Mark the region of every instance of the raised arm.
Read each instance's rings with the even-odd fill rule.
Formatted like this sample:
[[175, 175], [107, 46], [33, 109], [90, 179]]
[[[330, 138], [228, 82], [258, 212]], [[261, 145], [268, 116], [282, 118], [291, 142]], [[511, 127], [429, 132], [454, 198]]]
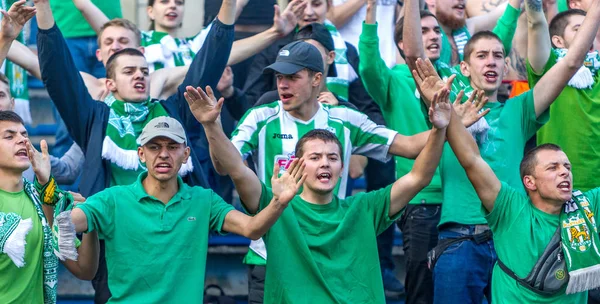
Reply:
[[366, 4], [367, 0], [348, 0], [342, 4], [336, 5], [332, 5], [329, 9], [327, 13], [327, 19], [331, 21], [337, 28], [341, 28], [348, 22], [350, 18], [354, 16], [358, 11], [361, 8]]
[[426, 144], [423, 150], [416, 159], [410, 172], [405, 175], [396, 181], [391, 188], [389, 217], [391, 217], [395, 215], [406, 206], [411, 199], [431, 182], [439, 163], [445, 142], [446, 130], [451, 114], [451, 106], [448, 100], [450, 91], [444, 88], [439, 93], [435, 94], [434, 98], [429, 109], [429, 119], [433, 126]]
[[359, 73], [365, 88], [374, 101], [380, 106], [383, 111], [389, 110], [390, 103], [389, 96], [389, 92], [390, 82], [392, 78], [391, 72], [381, 57], [379, 49], [379, 40], [377, 32], [378, 25], [376, 23], [376, 0], [369, 0], [367, 6], [367, 15], [359, 41]]
[[[460, 122], [458, 115], [453, 111], [452, 117], [447, 133], [448, 141], [457, 158], [461, 165], [465, 170], [468, 177], [476, 191], [484, 207], [491, 213], [494, 203], [501, 188], [501, 184], [489, 165], [484, 161], [480, 154], [477, 144], [472, 136]], [[478, 98], [476, 102], [483, 100]]]
[[302, 0], [292, 0], [281, 14], [280, 11], [279, 6], [275, 5], [275, 10], [273, 22], [273, 26], [265, 31], [248, 38], [235, 41], [227, 64], [231, 66], [247, 59], [263, 50], [277, 40], [286, 36], [294, 30], [297, 24], [297, 19], [302, 13], [306, 6], [306, 2]]
[[102, 26], [109, 21], [109, 18], [93, 3], [89, 0], [73, 0], [74, 5], [78, 9], [95, 32], [99, 33]]
[[19, 41], [13, 41], [9, 51], [8, 50], [7, 58], [16, 64], [23, 68], [33, 76], [38, 79], [42, 79], [38, 58], [36, 54], [30, 49]]
[[582, 24], [579, 28], [564, 58], [556, 63], [539, 81], [534, 88], [533, 93], [536, 115], [539, 116], [545, 112], [562, 91], [568, 82], [573, 76], [582, 66], [585, 58], [593, 43], [600, 24], [600, 0], [594, 0]]
[[425, 58], [425, 54], [423, 46], [422, 34], [422, 30], [419, 5], [420, 0], [405, 0], [403, 24], [403, 50], [406, 62], [411, 71], [416, 69], [416, 60], [419, 58]]
[[273, 196], [269, 204], [262, 210], [252, 217], [241, 213], [242, 212], [235, 211], [228, 213], [223, 224], [223, 230], [245, 236], [253, 240], [257, 240], [265, 234], [276, 221], [297, 193], [306, 178], [303, 173], [304, 167], [302, 159], [295, 159], [292, 163], [289, 168], [281, 177], [277, 177], [279, 172], [279, 165], [275, 163], [272, 181], [272, 190]]
[[466, 24], [468, 29], [471, 34], [474, 34], [480, 31], [488, 30], [492, 30], [497, 23], [499, 19], [505, 11], [508, 3], [503, 3], [495, 8], [490, 12], [486, 14], [473, 17], [466, 20]]
[[528, 34], [528, 47], [527, 58], [534, 72], [540, 74], [543, 72], [550, 55], [551, 48], [552, 48], [550, 39], [548, 23], [542, 9], [542, 0], [526, 0], [525, 5], [527, 14]]
[[95, 120], [101, 116], [101, 109], [106, 106], [93, 100], [88, 91], [73, 61], [72, 57], [61, 33], [54, 21], [48, 0], [34, 0], [37, 11], [37, 19], [39, 28], [38, 37], [38, 54], [43, 82], [50, 96], [62, 117], [69, 117], [65, 121], [71, 135], [77, 144], [85, 150], [88, 141], [91, 128]]
[[194, 116], [203, 125], [209, 144], [210, 154], [215, 168], [219, 174], [227, 174], [232, 178], [240, 197], [246, 208], [250, 213], [258, 212], [261, 193], [261, 183], [257, 176], [245, 165], [239, 152], [224, 133], [220, 120], [220, 114], [224, 99], [222, 98], [217, 102], [215, 97], [211, 88], [208, 86], [206, 94], [201, 88], [195, 89], [192, 87], [188, 87], [185, 97]]
[[78, 254], [78, 261], [68, 260], [63, 261], [64, 266], [76, 277], [81, 280], [86, 280], [90, 281], [94, 278], [98, 268], [99, 258], [99, 241], [97, 232], [92, 232], [83, 234], [81, 244], [77, 250]]
[[35, 7], [26, 6], [26, 0], [21, 0], [12, 4], [8, 11], [1, 10], [2, 15], [2, 19], [0, 27], [0, 65], [2, 65], [7, 57], [14, 41], [22, 31], [25, 23], [33, 17], [36, 13]]

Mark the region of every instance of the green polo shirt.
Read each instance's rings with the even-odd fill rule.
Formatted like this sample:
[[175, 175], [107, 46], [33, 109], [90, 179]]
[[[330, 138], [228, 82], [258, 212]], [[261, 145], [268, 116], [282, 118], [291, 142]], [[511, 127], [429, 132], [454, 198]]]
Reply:
[[108, 285], [113, 295], [108, 303], [202, 303], [209, 230], [220, 232], [226, 215], [234, 209], [211, 190], [198, 187], [189, 187], [178, 177], [179, 190], [166, 205], [157, 199], [147, 194], [142, 184], [148, 173], [141, 173], [135, 183], [125, 186], [114, 186], [89, 197], [85, 203], [77, 206], [87, 215], [89, 231], [98, 231], [99, 237], [105, 240], [105, 252], [108, 271]]

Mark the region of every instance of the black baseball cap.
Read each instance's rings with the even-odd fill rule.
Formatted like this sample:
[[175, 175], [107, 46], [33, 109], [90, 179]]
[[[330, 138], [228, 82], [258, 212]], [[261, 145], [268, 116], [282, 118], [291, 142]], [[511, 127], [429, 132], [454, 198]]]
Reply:
[[323, 73], [324, 69], [323, 61], [320, 53], [316, 47], [303, 41], [300, 40], [289, 43], [280, 50], [277, 57], [276, 62], [264, 68], [263, 73], [275, 72], [286, 75], [292, 75], [305, 68], [317, 72]]
[[[324, 24], [316, 23], [312, 23], [305, 26], [298, 31], [295, 35], [295, 40], [304, 40], [311, 39], [316, 41], [320, 43], [328, 52], [335, 51], [335, 47], [333, 39], [329, 31]], [[333, 77], [337, 76], [336, 68], [335, 67], [335, 63], [332, 63], [329, 68], [327, 77]]]

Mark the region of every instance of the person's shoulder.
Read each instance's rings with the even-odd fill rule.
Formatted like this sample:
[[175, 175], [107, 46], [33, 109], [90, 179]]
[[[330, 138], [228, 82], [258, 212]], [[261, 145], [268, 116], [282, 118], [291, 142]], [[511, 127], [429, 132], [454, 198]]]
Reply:
[[247, 111], [250, 113], [255, 116], [258, 120], [262, 120], [269, 119], [270, 117], [278, 115], [282, 109], [281, 105], [278, 99], [275, 101], [271, 102], [253, 107]]

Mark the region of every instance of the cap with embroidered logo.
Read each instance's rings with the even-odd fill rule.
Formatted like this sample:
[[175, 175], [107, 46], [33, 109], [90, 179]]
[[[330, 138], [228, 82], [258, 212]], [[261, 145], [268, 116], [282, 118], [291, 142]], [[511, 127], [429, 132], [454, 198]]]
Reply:
[[289, 43], [279, 51], [276, 62], [264, 68], [263, 73], [275, 72], [286, 75], [292, 75], [305, 68], [317, 72], [323, 73], [324, 70], [323, 61], [321, 54], [315, 46], [301, 40], [300, 40]]
[[159, 137], [166, 137], [173, 140], [178, 143], [182, 143], [186, 142], [186, 135], [183, 127], [179, 121], [171, 117], [165, 116], [161, 116], [153, 119], [146, 124], [137, 140], [138, 145], [142, 146], [146, 144], [154, 138]]

